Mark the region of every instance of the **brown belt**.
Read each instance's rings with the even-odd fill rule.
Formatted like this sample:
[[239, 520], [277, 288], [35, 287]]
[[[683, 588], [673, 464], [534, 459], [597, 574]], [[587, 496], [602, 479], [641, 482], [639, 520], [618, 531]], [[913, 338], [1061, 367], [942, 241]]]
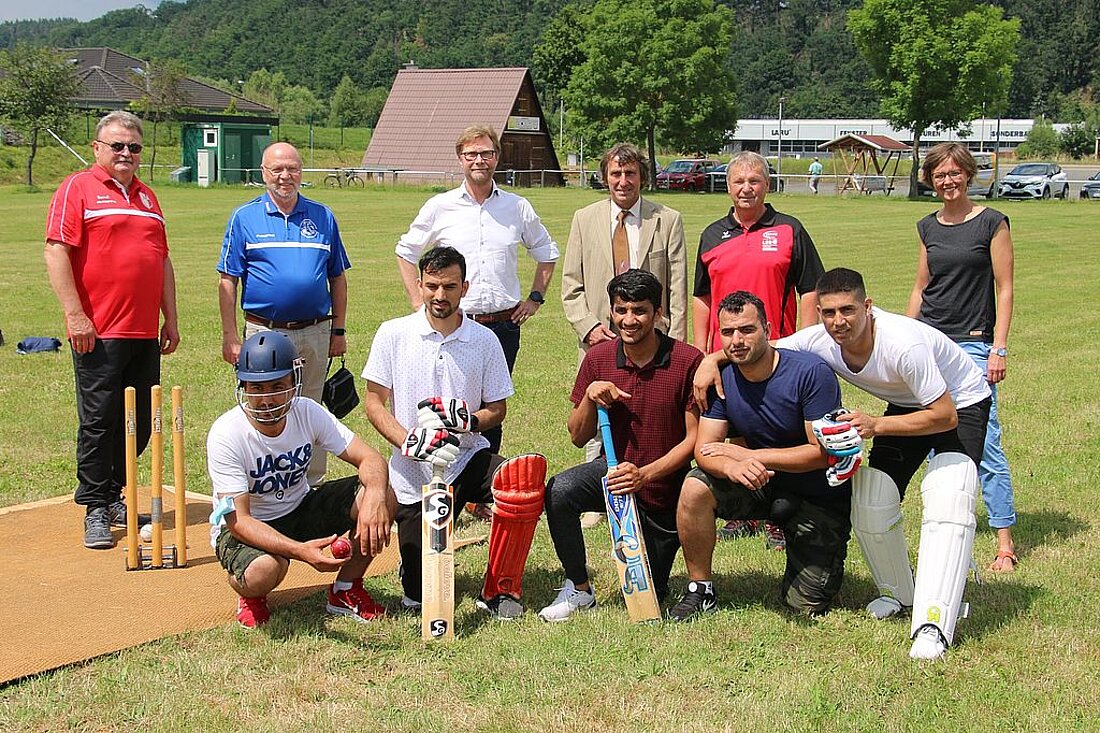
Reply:
[[273, 329], [286, 330], [299, 330], [331, 320], [332, 316], [328, 315], [312, 319], [298, 321], [284, 322], [276, 321], [246, 312], [243, 316], [247, 322]]
[[512, 316], [516, 310], [516, 306], [509, 309], [492, 313], [482, 314], [470, 314], [474, 321], [480, 324], [492, 324], [506, 321], [510, 321]]

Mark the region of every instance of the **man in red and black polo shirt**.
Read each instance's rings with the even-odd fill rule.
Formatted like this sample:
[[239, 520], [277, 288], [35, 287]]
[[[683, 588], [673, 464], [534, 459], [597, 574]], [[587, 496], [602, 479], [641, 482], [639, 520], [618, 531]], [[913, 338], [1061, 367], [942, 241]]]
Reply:
[[[694, 345], [706, 354], [722, 349], [716, 306], [730, 293], [740, 291], [752, 292], [763, 301], [773, 338], [781, 338], [818, 321], [815, 286], [824, 269], [811, 237], [796, 218], [775, 211], [765, 200], [770, 187], [769, 165], [763, 157], [753, 152], [743, 152], [734, 156], [727, 167], [727, 188], [733, 205], [726, 216], [707, 227], [701, 235], [697, 259], [693, 305]], [[730, 537], [754, 534], [760, 529], [760, 522], [730, 520], [722, 530], [722, 536]], [[770, 522], [766, 527], [768, 547], [783, 550], [785, 543], [782, 532]]]
[[86, 506], [84, 545], [92, 549], [108, 549], [114, 546], [110, 525], [125, 525], [125, 507], [120, 497], [125, 480], [123, 393], [127, 385], [137, 388], [137, 432], [139, 452], [145, 449], [150, 433], [150, 387], [160, 382], [160, 355], [174, 352], [179, 342], [174, 275], [168, 252], [163, 214], [152, 190], [136, 178], [142, 147], [142, 124], [134, 114], [117, 110], [99, 120], [93, 145], [95, 165], [67, 177], [53, 197], [47, 219], [45, 257], [50, 282], [62, 307], [73, 354], [79, 424], [77, 448], [77, 478], [76, 503]]
[[[621, 461], [609, 480], [609, 489], [635, 493], [655, 587], [659, 598], [667, 596], [670, 570], [679, 545], [675, 517], [680, 488], [691, 459], [700, 416], [692, 400], [692, 379], [703, 355], [698, 350], [655, 329], [661, 316], [662, 288], [654, 274], [634, 268], [613, 278], [607, 286], [613, 323], [620, 338], [597, 343], [588, 350], [578, 372], [571, 398], [574, 405], [567, 424], [573, 444], [580, 448], [597, 433], [597, 405], [608, 407], [615, 450]], [[567, 577], [558, 597], [539, 614], [546, 621], [563, 621], [577, 611], [596, 607], [594, 592], [588, 578], [580, 517], [583, 512], [605, 512], [601, 481], [608, 469], [605, 456], [569, 469], [550, 479], [546, 491], [546, 516], [555, 548]]]

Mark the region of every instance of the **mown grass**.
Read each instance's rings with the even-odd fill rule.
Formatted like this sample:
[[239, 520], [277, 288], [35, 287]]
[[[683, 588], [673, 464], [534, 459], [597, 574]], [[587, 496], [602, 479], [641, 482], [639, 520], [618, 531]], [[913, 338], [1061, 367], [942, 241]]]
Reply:
[[[715, 560], [721, 605], [719, 614], [691, 625], [630, 626], [614, 589], [605, 526], [587, 532], [600, 609], [565, 625], [542, 625], [532, 613], [510, 626], [488, 622], [472, 607], [487, 553], [483, 546], [459, 554], [458, 640], [447, 647], [421, 644], [416, 619], [398, 617], [367, 626], [326, 618], [316, 597], [279, 611], [268, 629], [249, 635], [233, 627], [228, 607], [224, 627], [167, 639], [22, 681], [0, 691], [0, 730], [307, 730], [468, 731], [959, 730], [1095, 730], [1100, 726], [1095, 667], [1100, 648], [1095, 612], [1100, 600], [1095, 564], [1100, 406], [1092, 365], [1100, 361], [1100, 319], [1093, 292], [1100, 276], [1095, 250], [1100, 208], [1072, 201], [1000, 205], [1011, 217], [1017, 257], [1017, 297], [1009, 369], [1001, 400], [1020, 519], [1016, 532], [1022, 563], [1016, 573], [967, 588], [974, 616], [960, 623], [958, 641], [945, 664], [915, 665], [907, 657], [907, 622], [873, 622], [861, 610], [874, 591], [863, 559], [853, 542], [837, 610], [811, 622], [786, 615], [775, 597], [784, 557], [764, 550], [758, 538], [721, 543]], [[44, 274], [40, 244], [49, 192], [30, 193], [0, 190], [6, 244], [0, 266], [0, 328], [9, 342], [0, 358], [0, 506], [67, 493], [73, 489], [75, 416], [69, 354], [16, 357], [13, 344], [26, 335], [61, 335], [62, 321]], [[178, 282], [183, 339], [179, 353], [165, 359], [163, 383], [184, 385], [188, 414], [189, 488], [206, 492], [203, 443], [206, 426], [233, 403], [231, 371], [221, 360], [214, 265], [228, 212], [256, 191], [161, 186]], [[914, 224], [932, 205], [895, 200], [819, 198], [774, 196], [776, 206], [801, 218], [815, 237], [827, 266], [844, 264], [864, 271], [877, 303], [902, 310], [912, 281], [917, 246]], [[391, 249], [428, 194], [420, 189], [312, 191], [335, 209], [352, 258], [349, 367], [360, 370], [378, 323], [407, 311]], [[555, 472], [581, 460], [564, 431], [576, 349], [561, 310], [556, 280], [542, 312], [525, 327], [505, 437], [505, 452], [542, 451]], [[535, 609], [552, 598], [561, 574], [544, 527], [540, 525], [525, 580], [525, 601]], [[575, 190], [531, 190], [529, 197], [563, 247], [572, 213], [600, 194]], [[683, 211], [692, 255], [702, 226], [723, 214], [729, 201], [720, 195], [665, 195], [657, 198]], [[989, 563], [996, 545], [981, 516], [976, 549], [979, 566]], [[919, 530], [919, 498], [914, 490], [906, 503], [906, 529], [913, 547]], [[400, 587], [392, 576], [370, 583], [379, 599], [394, 605]], [[348, 417], [349, 426], [381, 447], [361, 412]], [[80, 527], [59, 527], [53, 542], [78, 542]], [[874, 408], [874, 399], [848, 390], [848, 404]], [[683, 564], [674, 568], [673, 593], [683, 588]]]

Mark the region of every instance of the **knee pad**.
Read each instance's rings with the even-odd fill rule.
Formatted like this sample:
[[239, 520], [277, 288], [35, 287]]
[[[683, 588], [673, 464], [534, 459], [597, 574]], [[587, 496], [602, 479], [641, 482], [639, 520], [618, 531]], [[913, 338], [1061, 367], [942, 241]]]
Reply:
[[494, 511], [490, 534], [488, 563], [482, 597], [488, 600], [502, 593], [519, 598], [522, 592], [522, 577], [538, 520], [543, 511], [547, 466], [546, 458], [538, 454], [526, 454], [509, 459], [498, 467], [492, 478], [492, 490], [494, 498]]
[[912, 617], [911, 636], [915, 636], [922, 626], [933, 625], [940, 631], [947, 643], [951, 645], [962, 602], [962, 595], [971, 559], [975, 532], [975, 510], [979, 484], [976, 466], [965, 454], [948, 452], [938, 454], [930, 460], [921, 488], [923, 513], [916, 579], [916, 591]]
[[885, 473], [872, 467], [864, 467], [852, 479], [853, 494], [851, 516], [853, 530], [881, 595], [894, 599], [903, 606], [912, 606], [914, 599], [914, 581], [903, 530], [899, 491], [891, 478]]

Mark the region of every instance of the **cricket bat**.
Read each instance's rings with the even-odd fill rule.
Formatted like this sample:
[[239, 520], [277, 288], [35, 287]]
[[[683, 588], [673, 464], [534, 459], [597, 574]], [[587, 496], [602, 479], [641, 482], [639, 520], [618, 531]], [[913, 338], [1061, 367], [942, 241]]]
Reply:
[[606, 408], [597, 405], [598, 421], [609, 471], [603, 480], [603, 486], [612, 546], [612, 555], [617, 567], [621, 588], [630, 619], [634, 622], [647, 622], [661, 619], [661, 613], [654, 587], [644, 539], [638, 518], [634, 494], [613, 495], [608, 488], [608, 478], [618, 464], [613, 444], [609, 416]]
[[422, 640], [454, 639], [454, 549], [452, 533], [452, 521], [454, 510], [454, 490], [442, 479], [447, 466], [433, 465], [433, 474], [430, 482], [422, 487], [422, 602], [421, 611]]

